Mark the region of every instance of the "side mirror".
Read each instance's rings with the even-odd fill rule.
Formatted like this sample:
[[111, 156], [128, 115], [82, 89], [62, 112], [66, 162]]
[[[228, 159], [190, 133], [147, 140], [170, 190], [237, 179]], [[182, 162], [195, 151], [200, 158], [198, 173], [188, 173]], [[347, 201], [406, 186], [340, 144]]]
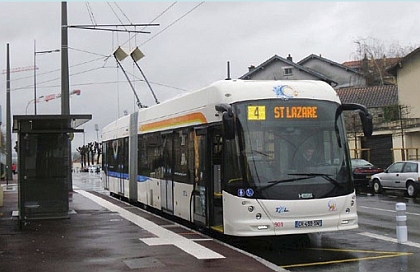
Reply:
[[373, 123], [372, 121], [373, 117], [370, 113], [361, 111], [359, 111], [359, 115], [361, 119], [364, 135], [368, 137], [372, 135], [373, 131]]
[[234, 139], [235, 135], [235, 128], [234, 115], [232, 111], [231, 106], [226, 104], [219, 104], [215, 106], [216, 111], [221, 112], [222, 114], [223, 134], [224, 138], [227, 140]]
[[373, 121], [373, 116], [369, 113], [366, 107], [362, 105], [354, 103], [349, 103], [347, 104], [343, 104], [337, 109], [336, 116], [337, 117], [340, 115], [342, 111], [357, 110], [361, 119], [364, 135], [368, 137], [372, 135], [373, 131], [373, 124], [372, 119]]

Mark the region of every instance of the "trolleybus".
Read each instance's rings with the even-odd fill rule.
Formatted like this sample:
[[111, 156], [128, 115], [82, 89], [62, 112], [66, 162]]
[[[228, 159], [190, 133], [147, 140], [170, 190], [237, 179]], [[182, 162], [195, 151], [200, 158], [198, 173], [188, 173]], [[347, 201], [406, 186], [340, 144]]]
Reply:
[[[226, 80], [216, 82], [209, 86], [149, 107], [123, 117], [106, 126], [102, 131], [103, 153], [104, 185], [112, 194], [183, 219], [201, 227], [215, 230], [227, 235], [250, 237], [337, 231], [358, 228], [357, 205], [343, 115], [343, 110], [355, 110], [359, 112], [365, 135], [370, 136], [372, 132], [372, 117], [364, 106], [357, 104], [342, 104], [335, 90], [323, 81], [266, 81]], [[312, 163], [308, 164], [305, 157], [308, 149], [312, 155]]]

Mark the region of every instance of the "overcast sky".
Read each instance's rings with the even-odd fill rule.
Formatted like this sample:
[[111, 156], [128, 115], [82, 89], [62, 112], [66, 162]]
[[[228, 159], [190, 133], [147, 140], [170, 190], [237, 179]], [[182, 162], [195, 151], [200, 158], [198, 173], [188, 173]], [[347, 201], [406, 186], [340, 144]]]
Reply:
[[[107, 58], [119, 45], [128, 53], [138, 45], [145, 55], [139, 64], [160, 101], [191, 90], [207, 86], [215, 81], [225, 79], [227, 75], [227, 62], [230, 62], [231, 78], [238, 78], [247, 72], [250, 65], [258, 65], [275, 55], [286, 57], [289, 53], [296, 62], [311, 54], [316, 54], [340, 63], [356, 59], [356, 40], [371, 37], [388, 44], [397, 42], [402, 46], [420, 46], [420, 2], [253, 2], [111, 2], [67, 2], [68, 25], [135, 24], [156, 23], [160, 26], [135, 29], [152, 32], [138, 35], [119, 32], [85, 30], [72, 28], [68, 30], [69, 50], [70, 90], [81, 90], [81, 96], [73, 95], [70, 100], [71, 114], [92, 114], [92, 120], [85, 124], [85, 143], [97, 140], [96, 123], [100, 129], [126, 112], [131, 113], [136, 109], [135, 99], [129, 84], [113, 58]], [[10, 69], [23, 70], [34, 65], [34, 40], [36, 40], [36, 51], [61, 49], [61, 2], [26, 2], [16, 3], [0, 2], [0, 62], [2, 73], [0, 80], [0, 99], [4, 131], [6, 112], [6, 43], [10, 48]], [[37, 97], [61, 93], [60, 64], [60, 53], [36, 54], [37, 80]], [[34, 105], [29, 103], [34, 97], [34, 70], [15, 72], [11, 74], [11, 91], [12, 115], [34, 114]], [[154, 104], [154, 99], [141, 75], [128, 57], [122, 64], [133, 82], [142, 104], [150, 106]], [[37, 114], [61, 114], [60, 98], [48, 102], [42, 101], [37, 106]], [[83, 144], [83, 134], [77, 134], [72, 145], [73, 149]]]

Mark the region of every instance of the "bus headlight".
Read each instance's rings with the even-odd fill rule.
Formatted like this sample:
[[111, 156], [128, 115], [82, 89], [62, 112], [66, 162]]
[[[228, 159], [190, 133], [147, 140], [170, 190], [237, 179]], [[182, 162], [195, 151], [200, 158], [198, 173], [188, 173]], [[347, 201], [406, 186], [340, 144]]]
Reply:
[[253, 212], [254, 210], [254, 206], [249, 206], [248, 209], [249, 212]]

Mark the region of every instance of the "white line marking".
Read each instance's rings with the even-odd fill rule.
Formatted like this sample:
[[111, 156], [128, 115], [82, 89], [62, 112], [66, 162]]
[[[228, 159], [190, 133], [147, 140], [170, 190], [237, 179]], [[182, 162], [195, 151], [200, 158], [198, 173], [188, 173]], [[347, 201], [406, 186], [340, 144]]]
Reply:
[[124, 209], [101, 198], [83, 190], [74, 190], [78, 193], [88, 198], [111, 211], [119, 213], [120, 216], [144, 229], [149, 232], [157, 236], [157, 238], [151, 238], [139, 239], [150, 246], [157, 245], [174, 245], [189, 254], [199, 259], [218, 259], [225, 258], [224, 256], [217, 253], [188, 239], [161, 227], [154, 223], [143, 218]]
[[[385, 241], [394, 243], [398, 243], [398, 241], [397, 239], [385, 236], [371, 233], [367, 232], [359, 233], [359, 235], [361, 235], [377, 239]], [[419, 243], [411, 242], [405, 242], [400, 244], [407, 245], [413, 247], [420, 248], [420, 244]]]
[[[363, 206], [357, 206], [360, 208], [373, 210], [387, 212], [396, 213], [396, 211], [394, 210], [390, 210], [378, 208]], [[416, 213], [406, 212], [407, 216], [408, 215], [420, 216], [420, 214], [418, 213]]]

